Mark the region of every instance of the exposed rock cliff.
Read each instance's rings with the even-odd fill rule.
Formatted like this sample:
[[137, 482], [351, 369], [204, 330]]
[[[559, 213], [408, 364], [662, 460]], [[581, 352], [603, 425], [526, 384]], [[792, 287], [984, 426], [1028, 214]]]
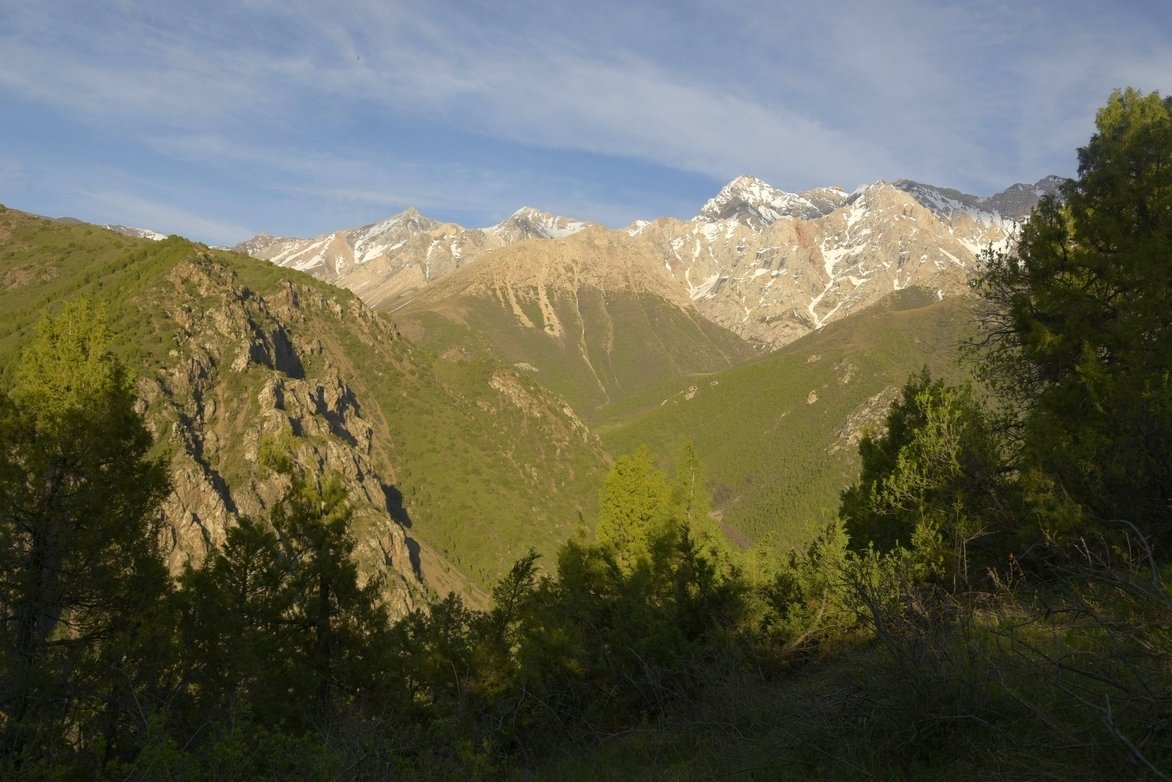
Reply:
[[174, 488], [164, 507], [170, 526], [172, 568], [202, 561], [211, 547], [220, 545], [236, 516], [264, 514], [288, 487], [288, 479], [261, 464], [265, 448], [288, 450], [299, 467], [315, 477], [331, 471], [342, 477], [354, 510], [358, 552], [364, 572], [386, 573], [391, 602], [398, 613], [408, 610], [421, 590], [404, 529], [393, 520], [395, 472], [375, 447], [375, 429], [312, 326], [320, 320], [346, 317], [359, 332], [387, 341], [397, 338], [391, 327], [359, 306], [349, 308], [311, 288], [283, 280], [274, 296], [260, 296], [242, 284], [230, 267], [206, 256], [177, 263], [154, 291], [154, 305], [176, 328], [167, 366], [139, 383], [149, 427], [169, 452]]

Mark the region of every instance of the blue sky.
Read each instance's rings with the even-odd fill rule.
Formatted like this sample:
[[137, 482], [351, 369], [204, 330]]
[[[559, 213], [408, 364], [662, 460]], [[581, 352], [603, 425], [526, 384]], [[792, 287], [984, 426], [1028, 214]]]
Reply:
[[1156, 2], [923, 2], [593, 1], [238, 0], [234, 2], [147, 0], [0, 0], [0, 203], [41, 214], [134, 225], [227, 245], [261, 232], [306, 236], [376, 221], [413, 205], [429, 216], [477, 227], [499, 222], [523, 204], [616, 226], [661, 215], [690, 216], [728, 180], [748, 172], [790, 192], [829, 183], [847, 187], [905, 177], [986, 196], [1018, 181], [1075, 173], [1075, 151], [1092, 133], [1094, 113], [1116, 86], [1172, 92], [1172, 2]]

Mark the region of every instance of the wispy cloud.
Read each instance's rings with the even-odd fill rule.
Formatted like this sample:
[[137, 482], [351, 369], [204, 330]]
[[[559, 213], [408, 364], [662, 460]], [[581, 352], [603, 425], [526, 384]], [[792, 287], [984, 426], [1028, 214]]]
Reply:
[[[940, 3], [911, 0], [794, 5], [748, 0], [733, 5], [707, 0], [646, 4], [599, 0], [586, 12], [580, 4], [530, 0], [505, 4], [483, 0], [354, 0], [340, 5], [301, 0], [161, 4], [134, 0], [10, 4], [0, 9], [0, 102], [8, 96], [52, 112], [74, 149], [100, 137], [139, 145], [154, 169], [131, 159], [96, 161], [144, 178], [167, 176], [171, 192], [184, 166], [211, 193], [220, 181], [222, 203], [214, 210], [189, 204], [179, 211], [204, 215], [207, 230], [257, 223], [315, 224], [361, 204], [368, 212], [410, 205], [485, 221], [499, 219], [525, 200], [538, 206], [577, 205], [615, 223], [685, 207], [736, 174], [752, 173], [790, 189], [906, 176], [985, 193], [1045, 173], [1073, 173], [1074, 150], [1091, 132], [1094, 110], [1114, 86], [1162, 89], [1172, 66], [1172, 11], [1157, 3]], [[267, 217], [259, 202], [275, 199]], [[637, 174], [613, 179], [623, 166]]]
[[106, 189], [84, 190], [80, 195], [88, 213], [97, 215], [96, 219], [106, 223], [119, 223], [193, 237], [199, 237], [210, 243], [221, 245], [234, 244], [251, 233], [244, 226], [228, 221], [210, 219], [198, 213], [142, 197], [134, 193]]

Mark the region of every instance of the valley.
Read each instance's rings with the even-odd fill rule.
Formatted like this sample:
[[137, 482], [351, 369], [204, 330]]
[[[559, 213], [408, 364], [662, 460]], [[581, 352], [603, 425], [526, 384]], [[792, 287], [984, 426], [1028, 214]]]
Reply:
[[469, 230], [409, 211], [380, 223], [306, 241], [261, 235], [236, 247], [258, 261], [143, 230], [46, 221], [7, 208], [3, 259], [8, 307], [0, 342], [8, 361], [33, 331], [36, 314], [76, 295], [104, 302], [129, 365], [138, 368], [140, 401], [175, 484], [167, 501], [172, 569], [200, 562], [239, 516], [263, 513], [281, 492], [282, 479], [262, 471], [257, 454], [272, 442], [291, 444], [303, 469], [341, 473], [357, 507], [361, 556], [368, 572], [391, 572], [401, 612], [429, 593], [460, 592], [475, 603], [528, 547], [550, 554], [567, 539], [591, 539], [600, 479], [613, 459], [646, 444], [664, 465], [685, 441], [697, 449], [722, 529], [736, 545], [783, 552], [805, 544], [817, 524], [829, 518], [857, 466], [857, 439], [879, 422], [902, 382], [922, 367], [958, 380], [957, 347], [974, 329], [966, 282], [982, 248], [1007, 246], [1022, 215], [1054, 182], [1018, 187], [984, 200], [909, 182], [788, 194], [750, 177], [739, 177], [703, 206], [692, 221], [663, 218], [615, 230], [524, 208], [496, 227]]
[[63, 2], [3, 3], [0, 49], [0, 780], [460, 782], [767, 780], [1172, 781], [1172, 127], [1172, 3], [855, 3]]

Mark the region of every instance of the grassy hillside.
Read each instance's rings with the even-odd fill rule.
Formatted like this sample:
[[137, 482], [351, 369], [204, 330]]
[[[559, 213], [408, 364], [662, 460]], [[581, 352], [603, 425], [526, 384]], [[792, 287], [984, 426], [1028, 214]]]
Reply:
[[805, 542], [811, 524], [836, 512], [839, 492], [857, 476], [857, 441], [863, 427], [880, 421], [909, 375], [926, 365], [937, 375], [957, 380], [966, 376], [957, 361], [956, 346], [972, 329], [971, 303], [962, 299], [937, 300], [926, 292], [913, 289], [895, 294], [878, 306], [830, 325], [766, 357], [717, 374], [699, 375], [676, 382], [670, 392], [643, 393], [609, 408], [597, 431], [611, 454], [626, 453], [645, 443], [665, 460], [685, 438], [691, 438], [706, 470], [715, 502], [727, 532], [742, 545], [767, 538], [783, 549]]
[[[127, 238], [93, 226], [65, 224], [6, 209], [0, 212], [0, 372], [9, 372], [20, 347], [31, 337], [42, 314], [75, 297], [87, 297], [108, 309], [118, 352], [134, 374], [174, 389], [172, 378], [199, 364], [187, 385], [200, 388], [201, 399], [152, 404], [148, 413], [169, 454], [187, 449], [206, 475], [225, 484], [225, 505], [239, 509], [256, 482], [255, 439], [265, 431], [258, 420], [273, 410], [257, 402], [274, 384], [303, 385], [308, 415], [329, 417], [321, 400], [333, 393], [372, 432], [367, 450], [347, 432], [327, 432], [311, 446], [361, 475], [368, 460], [385, 485], [388, 506], [420, 545], [417, 551], [430, 584], [472, 591], [497, 579], [530, 545], [549, 553], [571, 536], [589, 533], [598, 482], [606, 464], [599, 444], [564, 402], [521, 373], [492, 363], [439, 360], [395, 335], [393, 324], [368, 311], [353, 295], [303, 275], [233, 253], [211, 250], [176, 237], [158, 243]], [[288, 343], [294, 369], [268, 366], [252, 357]], [[177, 422], [196, 431], [181, 441], [172, 435]]]
[[[369, 328], [355, 329], [361, 305], [353, 295], [294, 272], [227, 252], [209, 251], [177, 238], [158, 243], [129, 239], [92, 226], [61, 224], [6, 209], [0, 218], [0, 368], [8, 366], [43, 312], [76, 295], [107, 302], [122, 357], [142, 376], [165, 371], [177, 362], [176, 286], [167, 277], [183, 261], [201, 256], [232, 271], [238, 288], [267, 301], [289, 280], [337, 304], [287, 326], [293, 339], [318, 339], [323, 352], [305, 355], [305, 372], [313, 376], [330, 363], [346, 381], [375, 431], [372, 454], [386, 469], [393, 495], [433, 582], [458, 586], [464, 573], [479, 587], [491, 582], [531, 545], [550, 553], [564, 539], [592, 534], [597, 487], [606, 464], [602, 448], [573, 411], [591, 409], [605, 451], [619, 455], [646, 443], [666, 460], [686, 437], [695, 443], [725, 528], [741, 544], [766, 539], [785, 549], [806, 540], [810, 523], [835, 512], [838, 494], [857, 474], [857, 437], [862, 426], [880, 419], [906, 377], [926, 364], [944, 377], [961, 377], [954, 346], [971, 328], [968, 304], [961, 300], [938, 301], [922, 291], [901, 291], [881, 306], [827, 327], [775, 353], [718, 373], [698, 371], [744, 360], [748, 347], [639, 283], [630, 291], [583, 285], [574, 296], [547, 275], [542, 294], [515, 281], [534, 259], [523, 257], [501, 285], [467, 285], [455, 296], [438, 294], [394, 315], [422, 336], [423, 350], [402, 339], [384, 340]], [[217, 369], [218, 396], [240, 417], [257, 416], [255, 401], [264, 371]], [[254, 467], [233, 444], [233, 428], [225, 426], [210, 464], [231, 485], [247, 482]], [[521, 326], [509, 296], [532, 325]]]

